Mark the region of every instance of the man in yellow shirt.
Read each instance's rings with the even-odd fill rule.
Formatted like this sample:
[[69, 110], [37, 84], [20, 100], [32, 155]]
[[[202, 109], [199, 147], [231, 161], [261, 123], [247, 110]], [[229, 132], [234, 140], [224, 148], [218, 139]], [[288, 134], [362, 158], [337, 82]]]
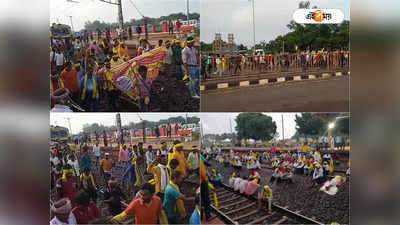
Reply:
[[180, 143], [176, 145], [175, 146], [175, 150], [172, 155], [171, 159], [175, 159], [178, 160], [179, 164], [176, 170], [180, 171], [182, 173], [182, 177], [185, 178], [188, 176], [187, 171], [190, 170], [190, 167], [184, 155], [183, 149], [183, 145], [184, 144]]
[[259, 193], [258, 198], [258, 210], [262, 209], [261, 208], [262, 201], [268, 201], [268, 211], [271, 215], [272, 210], [272, 206], [273, 192], [271, 188], [267, 185], [265, 185]]
[[157, 196], [162, 200], [164, 199], [165, 188], [166, 188], [169, 183], [170, 178], [170, 174], [169, 170], [166, 166], [166, 159], [165, 155], [161, 155], [156, 157], [156, 158], [153, 162], [148, 168], [148, 173], [153, 174], [155, 185], [155, 191]]
[[119, 58], [117, 54], [114, 54], [111, 60], [110, 59], [111, 68], [121, 64], [123, 63], [123, 60]]

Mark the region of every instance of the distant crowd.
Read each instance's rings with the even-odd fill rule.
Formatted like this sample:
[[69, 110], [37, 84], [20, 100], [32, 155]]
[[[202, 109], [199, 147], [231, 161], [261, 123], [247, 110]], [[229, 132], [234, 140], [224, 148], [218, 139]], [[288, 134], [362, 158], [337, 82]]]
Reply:
[[336, 51], [305, 51], [293, 53], [264, 53], [260, 51], [253, 56], [244, 54], [236, 55], [209, 54], [202, 56], [203, 70], [202, 74], [205, 79], [215, 77], [220, 77], [226, 75], [236, 75], [259, 72], [279, 72], [304, 70], [313, 69], [332, 69], [345, 68], [349, 66], [349, 62], [350, 52], [346, 50]]

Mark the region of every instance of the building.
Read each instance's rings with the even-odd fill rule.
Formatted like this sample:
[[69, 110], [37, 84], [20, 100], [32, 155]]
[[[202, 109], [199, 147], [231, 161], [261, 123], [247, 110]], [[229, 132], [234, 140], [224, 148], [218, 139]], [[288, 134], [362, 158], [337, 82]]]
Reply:
[[238, 50], [237, 46], [234, 41], [234, 35], [233, 33], [229, 33], [227, 37], [227, 42], [223, 40], [222, 41], [222, 37], [221, 33], [216, 33], [215, 35], [215, 39], [212, 44], [212, 49], [213, 53], [222, 55], [223, 54], [228, 54], [234, 52]]

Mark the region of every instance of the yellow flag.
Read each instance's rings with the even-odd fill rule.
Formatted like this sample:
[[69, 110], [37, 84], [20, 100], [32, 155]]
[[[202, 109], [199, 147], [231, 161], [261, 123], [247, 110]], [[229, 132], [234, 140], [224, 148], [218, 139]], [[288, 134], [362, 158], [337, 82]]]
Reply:
[[329, 169], [330, 173], [333, 173], [334, 167], [333, 159], [331, 157], [330, 161], [330, 165]]

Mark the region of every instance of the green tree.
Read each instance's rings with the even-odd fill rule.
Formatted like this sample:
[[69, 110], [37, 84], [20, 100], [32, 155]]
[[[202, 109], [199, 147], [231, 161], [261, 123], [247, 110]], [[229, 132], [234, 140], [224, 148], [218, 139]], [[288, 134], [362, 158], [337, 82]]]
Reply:
[[333, 130], [333, 134], [336, 135], [342, 135], [349, 136], [350, 121], [350, 117], [346, 117], [344, 118], [339, 119], [335, 122], [335, 126]]
[[272, 119], [272, 117], [265, 115], [261, 113], [256, 113], [252, 112], [250, 113], [241, 113], [237, 116], [235, 120], [237, 125], [235, 129], [237, 132], [238, 138], [239, 140], [246, 139], [250, 139], [267, 141], [271, 140], [274, 136], [277, 128], [276, 123]]
[[312, 115], [311, 113], [301, 113], [301, 116], [296, 115], [295, 117], [296, 127], [296, 132], [297, 136], [314, 136], [322, 134], [326, 131], [326, 127], [327, 123], [321, 119], [313, 116]]

